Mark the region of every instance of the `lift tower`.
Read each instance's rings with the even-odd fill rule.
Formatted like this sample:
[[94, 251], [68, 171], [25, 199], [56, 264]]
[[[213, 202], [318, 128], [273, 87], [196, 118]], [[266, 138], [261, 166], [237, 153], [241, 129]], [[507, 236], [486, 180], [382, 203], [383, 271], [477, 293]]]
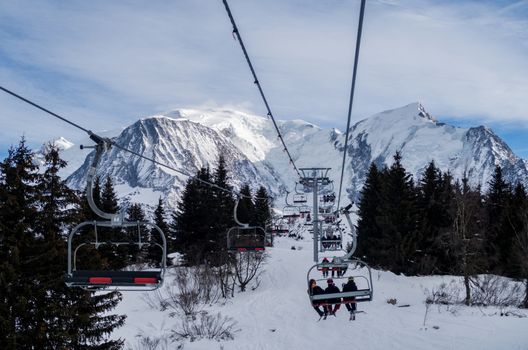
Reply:
[[320, 190], [330, 185], [332, 182], [327, 175], [331, 168], [300, 168], [302, 176], [299, 183], [303, 186], [303, 191], [306, 193], [313, 192], [313, 243], [314, 241], [313, 250], [313, 256], [314, 262], [318, 262], [319, 225], [320, 222], [318, 212], [318, 194]]

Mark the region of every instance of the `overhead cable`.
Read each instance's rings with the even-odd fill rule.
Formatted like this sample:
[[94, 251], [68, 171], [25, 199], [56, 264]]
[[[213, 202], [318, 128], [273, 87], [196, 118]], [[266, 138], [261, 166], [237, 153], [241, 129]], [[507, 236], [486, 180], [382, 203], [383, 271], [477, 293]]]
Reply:
[[279, 138], [282, 144], [284, 150], [288, 158], [290, 163], [299, 177], [302, 177], [300, 172], [297, 167], [287, 147], [283, 137], [277, 124], [264, 93], [246, 49], [239, 31], [227, 2], [227, 0], [223, 0], [224, 5], [230, 20], [233, 28], [232, 34], [237, 38], [250, 69], [254, 79], [254, 83], [258, 88], [259, 92], [267, 110], [267, 115], [272, 121]]
[[349, 102], [347, 123], [345, 137], [345, 142], [343, 151], [343, 155], [341, 173], [339, 189], [337, 211], [339, 211], [344, 174], [346, 157], [347, 152], [352, 110], [354, 95], [358, 64], [363, 22], [364, 15], [365, 5], [366, 0], [361, 0], [361, 4], [359, 18], [357, 33], [355, 54], [352, 79]]
[[[0, 86], [0, 90], [5, 92], [34, 107], [43, 111], [48, 114], [53, 116], [70, 125], [85, 132], [93, 139], [103, 140], [113, 146], [119, 149], [144, 159], [171, 170], [182, 175], [193, 178], [197, 181], [222, 191], [231, 193], [240, 198], [253, 198], [251, 197], [220, 186], [211, 182], [204, 180], [192, 175], [149, 157], [143, 155], [118, 144], [114, 141], [106, 138], [103, 138], [97, 135], [90, 130], [85, 128], [54, 112], [32, 101], [17, 94], [12, 91]], [[272, 197], [261, 198], [263, 197], [253, 197], [256, 199], [269, 199]]]

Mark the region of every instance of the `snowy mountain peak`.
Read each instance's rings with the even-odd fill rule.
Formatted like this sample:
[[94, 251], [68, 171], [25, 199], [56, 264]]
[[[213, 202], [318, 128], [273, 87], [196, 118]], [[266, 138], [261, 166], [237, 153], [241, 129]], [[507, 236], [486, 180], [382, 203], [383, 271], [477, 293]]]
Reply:
[[75, 144], [63, 137], [59, 137], [59, 138], [53, 141], [52, 140], [52, 144], [58, 148], [60, 150], [65, 150], [69, 149], [75, 145]]
[[[183, 109], [141, 119], [122, 131], [114, 140], [121, 145], [189, 174], [194, 174], [201, 166], [215, 166], [219, 154], [223, 154], [226, 158], [235, 188], [245, 181], [254, 189], [263, 184], [276, 196], [284, 193], [285, 188], [291, 190], [298, 179], [284, 152], [272, 122], [269, 118], [230, 109], [204, 109]], [[402, 107], [378, 113], [353, 125], [350, 130], [344, 181], [345, 189], [342, 200], [356, 199], [363, 185], [369, 165], [373, 162], [380, 167], [392, 165], [394, 153], [401, 152], [403, 166], [418, 180], [427, 165], [432, 159], [442, 171], [450, 171], [453, 176], [460, 178], [466, 171], [472, 184], [486, 187], [496, 165], [500, 165], [508, 181], [528, 184], [528, 163], [516, 156], [506, 144], [487, 127], [461, 128], [438, 122], [418, 101]], [[113, 177], [120, 187], [120, 193], [131, 200], [137, 199], [137, 193], [149, 192], [155, 203], [160, 194], [169, 198], [169, 203], [175, 204], [188, 177], [112, 148], [102, 159], [99, 175]], [[338, 183], [344, 149], [344, 134], [336, 129], [324, 129], [302, 120], [276, 121], [297, 167], [331, 167], [330, 178]], [[73, 187], [83, 188], [89, 156], [78, 170], [70, 176], [69, 181]], [[148, 202], [142, 196], [140, 202]]]
[[[154, 205], [161, 194], [168, 197], [170, 205], [175, 206], [181, 192], [188, 178], [185, 174], [194, 175], [201, 167], [214, 167], [220, 155], [224, 156], [228, 169], [233, 176], [233, 183], [236, 189], [243, 183], [248, 183], [253, 189], [262, 184], [271, 192], [279, 192], [280, 184], [264, 165], [258, 169], [237, 147], [219, 132], [206, 126], [184, 118], [176, 119], [164, 116], [157, 115], [150, 118], [143, 118], [123, 130], [114, 140], [118, 144], [139, 154], [149, 157], [178, 171], [164, 167], [113, 147], [103, 155], [98, 170], [98, 175], [103, 178], [110, 176], [118, 186], [121, 195], [133, 201], [139, 200], [144, 203]], [[76, 188], [84, 188], [86, 172], [93, 157], [93, 151], [86, 159], [83, 165], [68, 178], [69, 185]], [[139, 193], [137, 188], [150, 189], [149, 199]]]
[[436, 123], [436, 119], [430, 114], [426, 111], [422, 104], [418, 102], [416, 102], [404, 106], [399, 108], [383, 111], [363, 120], [364, 121], [376, 122], [405, 124], [407, 127], [409, 123], [414, 124], [418, 121], [424, 121]]

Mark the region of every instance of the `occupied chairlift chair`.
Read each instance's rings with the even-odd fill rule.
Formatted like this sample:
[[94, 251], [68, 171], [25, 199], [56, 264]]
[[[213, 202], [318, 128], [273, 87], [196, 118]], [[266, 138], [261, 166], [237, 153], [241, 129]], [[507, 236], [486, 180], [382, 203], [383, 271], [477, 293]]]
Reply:
[[229, 229], [227, 233], [227, 247], [228, 251], [233, 252], [260, 251], [264, 251], [266, 244], [266, 232], [262, 227], [256, 226], [249, 226], [249, 224], [245, 224], [240, 222], [237, 216], [237, 211], [240, 199], [238, 197], [234, 209], [234, 220], [240, 226], [236, 226]]
[[[154, 290], [160, 287], [163, 283], [166, 266], [166, 258], [167, 252], [165, 235], [157, 225], [144, 221], [128, 222], [123, 219], [123, 213], [112, 214], [104, 212], [97, 207], [93, 198], [93, 183], [96, 173], [96, 169], [101, 157], [102, 153], [111, 146], [109, 140], [92, 135], [91, 139], [97, 143], [94, 157], [87, 178], [87, 195], [88, 203], [93, 212], [104, 219], [84, 222], [76, 226], [68, 236], [68, 264], [65, 282], [68, 287], [77, 287], [89, 290], [124, 290], [143, 291]], [[159, 262], [155, 268], [123, 271], [119, 270], [86, 270], [77, 268], [78, 250], [84, 247], [92, 247], [97, 250], [104, 245], [118, 247], [122, 245], [136, 246], [139, 252], [145, 247], [157, 247], [160, 251]], [[101, 228], [118, 229], [137, 228], [137, 241], [100, 241], [101, 233], [97, 230]], [[73, 242], [77, 235], [81, 236], [81, 228], [93, 228], [94, 240], [80, 243], [73, 249]], [[149, 227], [159, 234], [161, 244], [148, 239], [148, 231], [141, 229]], [[141, 240], [143, 234], [145, 239]]]
[[299, 212], [301, 215], [301, 217], [308, 216], [306, 215], [311, 214], [311, 207], [306, 205], [301, 205], [299, 208]]
[[339, 230], [334, 229], [333, 225], [329, 225], [322, 228], [321, 232], [320, 241], [320, 252], [329, 251], [338, 251], [343, 250], [342, 242], [342, 236], [343, 238], [342, 232], [338, 229]]
[[[320, 272], [331, 271], [337, 272], [337, 276], [333, 276], [334, 283], [342, 290], [344, 283], [352, 276], [358, 287], [358, 291], [316, 295], [312, 295], [310, 287], [308, 290], [308, 294], [311, 304], [319, 306], [334, 304], [344, 304], [371, 301], [373, 298], [373, 289], [371, 269], [365, 262], [352, 256], [356, 249], [357, 245], [357, 235], [353, 230], [352, 239], [352, 247], [348, 254], [342, 257], [334, 257], [333, 262], [315, 264], [309, 270], [307, 274], [307, 286], [311, 278], [323, 283], [327, 277], [321, 278], [314, 277], [315, 273], [319, 274]], [[351, 204], [342, 210], [346, 217], [352, 230], [353, 226], [349, 216]], [[330, 304], [327, 300], [333, 300]], [[352, 302], [350, 298], [355, 298]]]

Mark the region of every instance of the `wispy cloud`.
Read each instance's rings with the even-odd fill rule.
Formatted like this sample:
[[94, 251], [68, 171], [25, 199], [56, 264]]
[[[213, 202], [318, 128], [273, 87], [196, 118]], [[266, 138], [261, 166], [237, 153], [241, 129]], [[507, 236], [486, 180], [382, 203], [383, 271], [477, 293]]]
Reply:
[[[119, 1], [67, 1], [5, 1], [0, 3], [0, 82], [96, 130], [113, 128], [131, 122], [141, 116], [180, 107], [207, 105], [236, 105], [264, 115], [264, 110], [237, 43], [231, 38], [231, 28], [221, 1]], [[354, 119], [360, 119], [376, 112], [419, 100], [435, 115], [479, 118], [484, 122], [513, 122], [522, 125], [528, 121], [528, 3], [524, 1], [444, 1], [422, 0], [396, 1], [367, 1]], [[348, 98], [359, 1], [276, 0], [264, 1], [231, 0], [230, 4], [273, 110], [279, 119], [302, 118], [328, 126], [344, 127]], [[38, 113], [5, 96], [0, 96], [1, 139], [3, 143], [14, 142], [21, 132], [40, 141], [59, 134], [68, 136], [75, 131], [51, 121], [43, 122], [35, 118]]]

